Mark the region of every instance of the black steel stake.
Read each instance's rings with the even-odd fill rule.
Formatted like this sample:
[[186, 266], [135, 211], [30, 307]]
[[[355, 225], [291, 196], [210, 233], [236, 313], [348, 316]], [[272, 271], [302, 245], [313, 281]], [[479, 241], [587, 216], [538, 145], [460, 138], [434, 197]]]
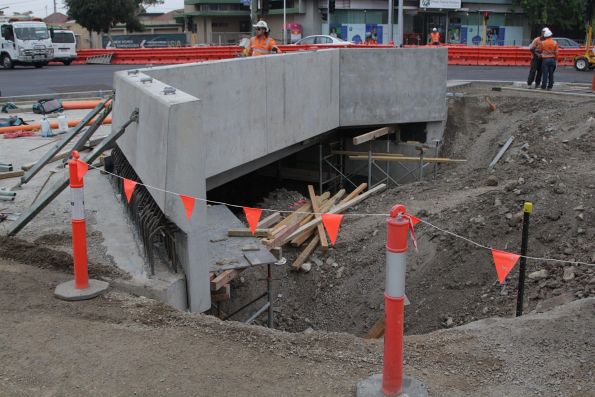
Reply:
[[523, 209], [524, 214], [523, 219], [522, 241], [521, 252], [520, 264], [519, 269], [518, 292], [517, 300], [516, 317], [521, 316], [523, 312], [524, 288], [526, 264], [526, 258], [528, 242], [529, 225], [529, 221], [530, 215], [532, 211], [532, 202], [525, 202]]

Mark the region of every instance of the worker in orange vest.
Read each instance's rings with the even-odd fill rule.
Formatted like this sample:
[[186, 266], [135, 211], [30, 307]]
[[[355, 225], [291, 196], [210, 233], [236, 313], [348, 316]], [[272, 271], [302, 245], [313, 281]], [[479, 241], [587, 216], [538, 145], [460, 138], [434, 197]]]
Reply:
[[554, 83], [554, 72], [556, 68], [556, 63], [558, 55], [558, 44], [552, 39], [553, 33], [547, 27], [544, 33], [544, 40], [542, 43], [542, 76], [541, 89], [551, 90]]
[[528, 88], [532, 87], [533, 82], [535, 82], [535, 88], [539, 88], [541, 83], [542, 75], [542, 60], [541, 56], [542, 52], [542, 44], [544, 39], [544, 34], [547, 28], [543, 28], [540, 36], [535, 38], [530, 45], [529, 48], [532, 54], [531, 64], [530, 71], [527, 82]]
[[437, 29], [438, 28], [433, 28], [431, 35], [431, 44], [434, 45], [440, 45], [440, 34]]
[[376, 45], [377, 43], [377, 42], [372, 35], [372, 32], [366, 32], [365, 44], [368, 45]]
[[256, 29], [256, 36], [251, 37], [249, 42], [248, 53], [251, 56], [257, 56], [266, 55], [274, 53], [281, 53], [274, 39], [270, 38], [269, 35], [270, 30], [267, 23], [261, 20], [256, 24], [252, 26]]

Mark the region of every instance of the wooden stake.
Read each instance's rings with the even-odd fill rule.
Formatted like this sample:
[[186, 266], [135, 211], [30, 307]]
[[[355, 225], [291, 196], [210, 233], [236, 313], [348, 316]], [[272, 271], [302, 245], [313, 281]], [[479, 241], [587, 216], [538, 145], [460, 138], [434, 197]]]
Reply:
[[294, 262], [292, 265], [293, 268], [297, 270], [300, 269], [301, 266], [308, 258], [314, 251], [318, 245], [319, 241], [319, 235], [316, 235], [310, 242]]
[[[320, 211], [320, 206], [318, 205], [316, 196], [313, 185], [308, 185], [308, 190], [312, 204], [314, 212], [315, 212], [314, 218], [317, 219], [321, 218]], [[324, 250], [328, 250], [328, 242], [324, 227], [321, 223], [317, 225], [318, 233], [322, 249]]]

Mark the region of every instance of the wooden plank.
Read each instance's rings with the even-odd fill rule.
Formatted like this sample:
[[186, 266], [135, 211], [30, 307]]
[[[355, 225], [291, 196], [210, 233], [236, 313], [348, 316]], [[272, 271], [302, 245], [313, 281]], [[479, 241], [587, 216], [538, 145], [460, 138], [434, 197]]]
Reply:
[[230, 290], [230, 285], [226, 283], [220, 290], [214, 291], [211, 294], [211, 300], [215, 302], [225, 301], [231, 299]]
[[[283, 232], [288, 226], [289, 225], [284, 225], [275, 231], [276, 230], [272, 229], [271, 230], [267, 236], [268, 239], [273, 239], [275, 238]], [[274, 234], [273, 232], [274, 230]]]
[[361, 192], [367, 188], [367, 183], [363, 183], [360, 185], [353, 191], [340, 202], [342, 203], [347, 202], [358, 196]]
[[[368, 152], [360, 151], [352, 151], [338, 150], [334, 150], [330, 152], [333, 154], [352, 156], [353, 155], [368, 155]], [[372, 155], [382, 155], [398, 157], [404, 156], [404, 154], [396, 153], [373, 152]]]
[[318, 245], [319, 241], [319, 235], [315, 235], [314, 237], [306, 247], [300, 254], [296, 259], [292, 265], [292, 266], [295, 270], [300, 269], [301, 265], [305, 262], [314, 251]]
[[[386, 184], [380, 184], [375, 187], [362, 194], [347, 202], [338, 204], [327, 212], [329, 213], [340, 213], [366, 199], [370, 196], [383, 190], [386, 188]], [[313, 228], [317, 226], [321, 221], [320, 219], [315, 219], [302, 226], [289, 236], [288, 235], [288, 240], [292, 239], [304, 232]]]
[[24, 171], [20, 170], [16, 171], [14, 171], [0, 172], [0, 179], [5, 179], [10, 178], [19, 177], [24, 175]]
[[[253, 235], [250, 229], [248, 228], [232, 228], [228, 230], [228, 236], [233, 237], [253, 237]], [[254, 237], [267, 237], [271, 229], [256, 229]]]
[[[309, 201], [307, 204], [301, 207], [297, 210], [291, 214], [276, 226], [273, 229], [272, 233], [276, 233], [276, 230], [280, 225], [285, 224], [289, 226], [295, 223], [299, 223], [311, 213], [312, 209], [311, 203]], [[327, 200], [330, 196], [330, 192], [326, 192], [318, 198], [320, 200]]]
[[[70, 155], [70, 151], [66, 151], [59, 153], [46, 162], [51, 163], [65, 158], [69, 156]], [[34, 167], [37, 162], [33, 162], [31, 163], [25, 164], [21, 166], [21, 170], [27, 171]]]
[[384, 127], [358, 136], [353, 138], [353, 144], [356, 145], [367, 142], [382, 136], [390, 134], [395, 132], [395, 127]]
[[[314, 189], [313, 185], [308, 185], [308, 190], [314, 213], [314, 218], [321, 218], [320, 212], [320, 207], [318, 204], [316, 195]], [[324, 250], [328, 250], [328, 242], [324, 227], [322, 224], [318, 224], [317, 227], [321, 246]]]
[[381, 316], [375, 323], [369, 331], [366, 336], [365, 339], [378, 339], [384, 335], [385, 329], [385, 316], [383, 313]]
[[263, 219], [257, 224], [257, 228], [261, 228], [262, 229], [271, 227], [277, 223], [281, 220], [281, 215], [279, 212], [275, 212]]
[[[341, 199], [341, 197], [345, 194], [345, 190], [343, 188], [332, 197], [332, 198], [327, 201], [319, 208], [319, 212], [322, 213], [326, 212], [335, 205], [336, 202]], [[313, 234], [315, 230], [311, 229], [296, 237], [291, 241], [292, 246], [300, 246]], [[308, 222], [302, 222], [304, 223], [300, 223], [300, 227], [307, 223]], [[315, 218], [312, 215], [308, 221], [309, 221]]]
[[239, 275], [242, 269], [231, 269], [222, 272], [218, 275], [212, 280], [210, 281], [211, 291], [217, 291], [232, 280]]
[[[372, 160], [387, 161], [400, 161], [419, 162], [421, 157], [398, 157], [376, 156], [372, 156]], [[465, 159], [459, 159], [441, 158], [427, 157], [423, 157], [423, 162], [434, 163], [462, 163], [468, 161]], [[349, 156], [349, 159], [354, 160], [368, 160], [368, 156]]]
[[285, 230], [281, 233], [271, 240], [265, 241], [265, 244], [269, 247], [279, 247], [285, 244], [289, 240], [287, 237], [300, 227], [300, 223], [294, 223], [294, 224], [287, 226]]

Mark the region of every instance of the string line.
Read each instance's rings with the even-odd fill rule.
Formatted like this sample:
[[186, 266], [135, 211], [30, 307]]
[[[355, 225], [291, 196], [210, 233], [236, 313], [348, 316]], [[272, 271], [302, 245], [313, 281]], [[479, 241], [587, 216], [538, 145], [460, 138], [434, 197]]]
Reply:
[[[147, 188], [173, 195], [191, 197], [194, 199], [208, 204], [223, 205], [230, 207], [243, 209], [245, 206], [228, 203], [224, 202], [186, 195], [170, 191], [149, 185], [137, 182], [137, 185], [143, 186]], [[497, 249], [480, 243], [435, 225], [420, 218], [416, 217], [422, 223], [451, 236], [462, 240], [479, 248], [489, 250]], [[538, 261], [544, 261], [564, 263], [568, 263], [578, 265], [595, 266], [595, 263], [567, 260], [552, 258], [535, 257], [526, 255], [518, 255], [522, 258]], [[289, 213], [309, 215], [322, 215], [326, 213], [317, 212], [299, 211], [284, 210], [265, 208], [260, 208], [266, 212]], [[390, 217], [389, 213], [348, 213], [344, 216], [375, 216]], [[87, 163], [89, 168], [97, 170], [123, 180], [128, 179], [121, 176]]]

